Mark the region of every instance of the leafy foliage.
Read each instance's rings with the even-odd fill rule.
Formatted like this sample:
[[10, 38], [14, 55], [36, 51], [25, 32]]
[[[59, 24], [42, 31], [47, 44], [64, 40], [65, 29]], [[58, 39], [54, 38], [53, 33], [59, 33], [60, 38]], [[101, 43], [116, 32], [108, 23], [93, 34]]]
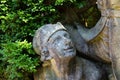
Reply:
[[[21, 79], [26, 77], [23, 73], [29, 74], [36, 71], [37, 70], [35, 70], [39, 63], [39, 61], [38, 57], [36, 57], [35, 53], [33, 50], [31, 42], [32, 42], [32, 38], [36, 29], [40, 27], [42, 25], [48, 23], [53, 22], [56, 17], [57, 19], [57, 15], [55, 16], [52, 15], [56, 14], [54, 7], [54, 6], [44, 4], [43, 1], [43, 0], [6, 0], [1, 0], [0, 3], [0, 41], [1, 45], [0, 43], [0, 74], [3, 78], [11, 80], [17, 79]], [[51, 15], [53, 16], [48, 16]]]
[[72, 2], [76, 2], [76, 0], [56, 0], [55, 5], [63, 5], [64, 2], [69, 2], [67, 1], [74, 3]]
[[37, 71], [35, 69], [37, 65], [38, 67], [38, 59], [36, 58], [32, 58], [34, 55], [35, 57], [35, 55], [32, 49], [31, 50], [32, 46], [31, 43], [29, 43], [25, 40], [21, 42], [20, 41], [12, 42], [7, 42], [7, 44], [2, 44], [2, 49], [0, 51], [0, 55], [2, 55], [0, 58], [0, 59], [3, 63], [1, 64], [4, 66], [6, 74], [5, 76], [6, 76], [11, 80], [12, 78], [12, 80], [16, 78], [16, 77], [20, 78], [18, 77], [23, 77], [23, 74], [21, 73], [28, 72], [33, 72]]

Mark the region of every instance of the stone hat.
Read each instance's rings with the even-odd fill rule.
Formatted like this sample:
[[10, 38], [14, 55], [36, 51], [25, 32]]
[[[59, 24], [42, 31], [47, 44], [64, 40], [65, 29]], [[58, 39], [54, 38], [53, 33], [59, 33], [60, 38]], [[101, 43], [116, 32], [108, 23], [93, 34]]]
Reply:
[[59, 22], [55, 23], [57, 24], [48, 24], [44, 25], [37, 30], [34, 36], [33, 41], [33, 47], [36, 53], [41, 56], [41, 59], [42, 61], [47, 60], [50, 58], [49, 53], [47, 49], [47, 42], [52, 35], [56, 32], [60, 30], [66, 30], [66, 28]]

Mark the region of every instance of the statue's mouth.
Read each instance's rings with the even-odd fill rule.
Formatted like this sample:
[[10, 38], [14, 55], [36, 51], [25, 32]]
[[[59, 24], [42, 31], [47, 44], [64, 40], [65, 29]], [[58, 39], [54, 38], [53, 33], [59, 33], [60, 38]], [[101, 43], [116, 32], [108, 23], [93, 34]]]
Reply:
[[68, 47], [63, 50], [65, 51], [64, 54], [67, 58], [68, 55], [70, 57], [71, 55], [71, 57], [76, 55], [76, 51], [75, 51], [74, 47]]
[[63, 50], [67, 51], [73, 51], [75, 49], [72, 47], [68, 47]]

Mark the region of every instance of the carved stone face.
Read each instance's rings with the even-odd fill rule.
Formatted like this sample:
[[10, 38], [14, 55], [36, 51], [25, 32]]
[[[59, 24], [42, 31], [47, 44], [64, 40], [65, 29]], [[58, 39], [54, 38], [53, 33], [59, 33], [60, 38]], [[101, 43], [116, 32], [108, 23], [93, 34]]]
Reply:
[[52, 56], [54, 58], [61, 58], [74, 57], [76, 55], [76, 51], [71, 40], [69, 35], [66, 31], [62, 30], [55, 32], [50, 38], [48, 42], [49, 44], [48, 43], [48, 48], [50, 56]]

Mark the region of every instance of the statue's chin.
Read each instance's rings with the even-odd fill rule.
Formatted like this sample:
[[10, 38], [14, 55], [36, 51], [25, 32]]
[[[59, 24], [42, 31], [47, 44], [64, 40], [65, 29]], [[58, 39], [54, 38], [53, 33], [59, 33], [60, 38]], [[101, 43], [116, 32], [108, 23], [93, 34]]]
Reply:
[[74, 55], [69, 55], [65, 56], [59, 57], [60, 60], [68, 61], [74, 58], [76, 56]]
[[69, 50], [63, 51], [63, 54], [62, 55], [58, 55], [60, 59], [61, 58], [74, 58], [72, 57], [76, 56], [76, 51], [72, 49], [73, 50]]
[[63, 56], [59, 56], [60, 59], [65, 58], [71, 58], [75, 56], [76, 55], [65, 55]]

